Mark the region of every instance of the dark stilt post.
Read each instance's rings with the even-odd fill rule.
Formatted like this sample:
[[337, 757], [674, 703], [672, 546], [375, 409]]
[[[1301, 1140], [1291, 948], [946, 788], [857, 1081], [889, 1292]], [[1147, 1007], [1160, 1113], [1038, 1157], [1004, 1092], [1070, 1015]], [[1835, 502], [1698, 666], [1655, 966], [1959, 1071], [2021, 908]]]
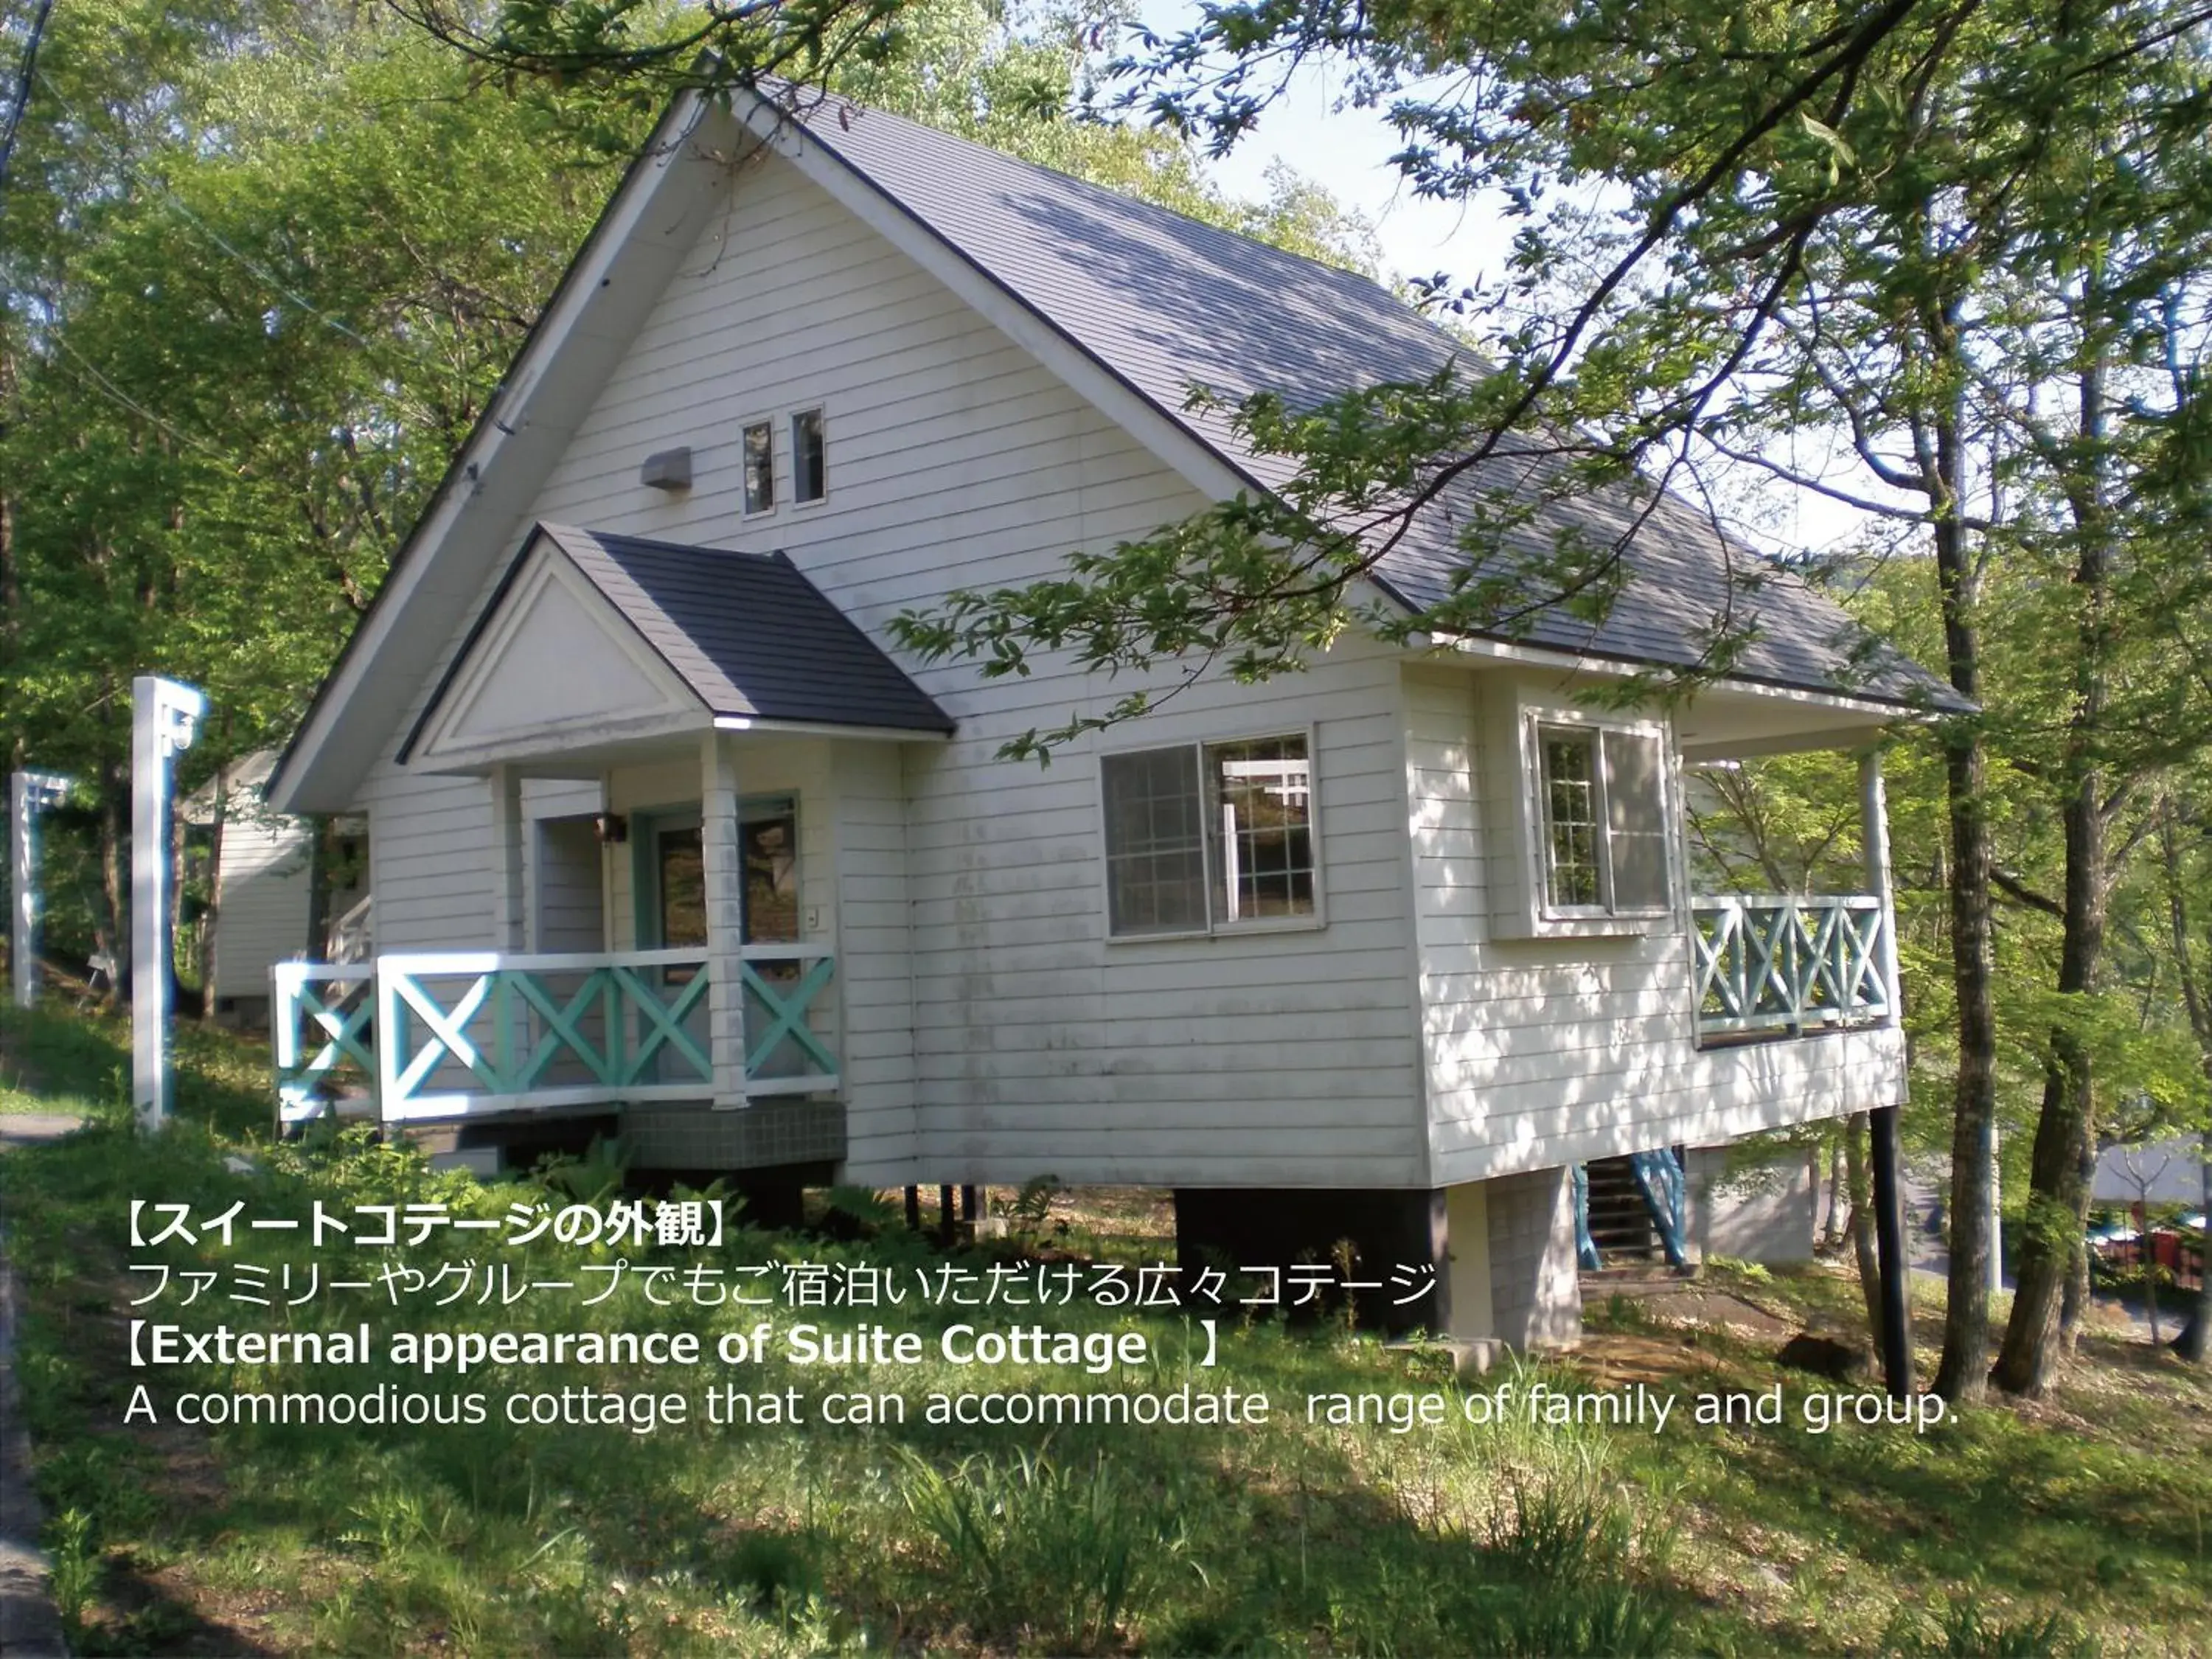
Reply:
[[961, 1217], [963, 1220], [971, 1224], [977, 1218], [979, 1205], [979, 1190], [976, 1185], [963, 1185], [960, 1190]]
[[921, 1231], [922, 1224], [919, 1186], [908, 1185], [904, 1188], [904, 1205], [906, 1225], [910, 1231]]
[[1903, 1200], [1900, 1180], [1897, 1107], [1875, 1108], [1870, 1114], [1875, 1210], [1881, 1297], [1881, 1346], [1886, 1382], [1891, 1396], [1907, 1399], [1915, 1392], [1915, 1382], [1911, 1341], [1907, 1281], [1910, 1267], [1905, 1254]]
[[[1907, 1287], [1910, 1267], [1905, 1251], [1903, 1200], [1898, 1129], [1898, 1107], [1877, 1107], [1869, 1113], [1877, 1251], [1881, 1285], [1882, 1358], [1887, 1389], [1893, 1397], [1909, 1398], [1915, 1391]], [[1888, 1023], [1901, 1024], [1901, 985], [1897, 960], [1893, 897], [1881, 749], [1875, 746], [1859, 756], [1863, 857], [1868, 889], [1880, 902], [1877, 957]]]
[[955, 1188], [951, 1184], [941, 1184], [939, 1188], [940, 1231], [943, 1240], [949, 1244], [955, 1236]]

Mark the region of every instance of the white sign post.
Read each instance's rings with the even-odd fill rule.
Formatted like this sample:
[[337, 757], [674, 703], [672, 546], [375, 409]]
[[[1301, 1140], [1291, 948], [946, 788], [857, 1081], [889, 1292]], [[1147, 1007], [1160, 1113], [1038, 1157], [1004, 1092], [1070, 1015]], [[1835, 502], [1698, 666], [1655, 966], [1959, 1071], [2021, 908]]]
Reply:
[[34, 770], [18, 770], [10, 776], [9, 827], [13, 897], [10, 939], [11, 969], [15, 1006], [27, 1010], [33, 1006], [37, 993], [38, 921], [40, 914], [37, 814], [63, 800], [71, 781], [63, 775]]
[[172, 958], [169, 924], [169, 815], [173, 757], [190, 746], [205, 708], [204, 695], [194, 688], [150, 675], [133, 679], [132, 799], [132, 951], [133, 1100], [140, 1128], [155, 1133], [165, 1127], [168, 1112], [167, 1042], [171, 999]]

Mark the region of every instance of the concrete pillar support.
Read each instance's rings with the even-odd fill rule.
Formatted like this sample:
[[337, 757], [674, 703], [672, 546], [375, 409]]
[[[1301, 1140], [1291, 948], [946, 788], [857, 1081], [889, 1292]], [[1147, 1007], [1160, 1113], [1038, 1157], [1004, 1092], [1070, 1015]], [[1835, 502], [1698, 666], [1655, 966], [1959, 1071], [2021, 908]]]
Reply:
[[1574, 1237], [1571, 1171], [1565, 1165], [1492, 1179], [1484, 1184], [1483, 1207], [1486, 1213], [1492, 1334], [1514, 1349], [1526, 1351], [1573, 1346], [1581, 1337], [1581, 1296]]

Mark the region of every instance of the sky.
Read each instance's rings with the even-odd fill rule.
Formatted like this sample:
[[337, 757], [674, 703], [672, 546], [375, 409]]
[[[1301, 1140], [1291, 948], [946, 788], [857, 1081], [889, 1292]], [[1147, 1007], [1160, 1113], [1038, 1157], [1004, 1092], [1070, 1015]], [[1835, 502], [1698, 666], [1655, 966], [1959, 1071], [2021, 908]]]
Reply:
[[[1303, 67], [1279, 100], [1263, 113], [1257, 126], [1227, 157], [1208, 163], [1217, 182], [1232, 196], [1256, 200], [1267, 195], [1267, 171], [1279, 161], [1367, 219], [1375, 229], [1387, 280], [1447, 272], [1457, 286], [1501, 272], [1510, 234], [1499, 214], [1480, 204], [1443, 204], [1414, 198], [1388, 160], [1401, 143], [1379, 110], [1346, 107], [1344, 77], [1326, 64]], [[1816, 493], [1771, 485], [1765, 496], [1774, 517], [1740, 527], [1765, 545], [1826, 551], [1862, 539], [1869, 524], [1863, 515]], [[1164, 36], [1189, 27], [1200, 15], [1193, 0], [1142, 0], [1139, 14], [1143, 24]], [[1791, 464], [1818, 472], [1828, 465], [1828, 445], [1815, 441]]]
[[[1387, 270], [1396, 276], [1426, 276], [1443, 270], [1462, 283], [1499, 270], [1509, 235], [1496, 216], [1481, 208], [1421, 200], [1405, 189], [1389, 160], [1401, 143], [1377, 109], [1335, 108], [1345, 91], [1342, 77], [1323, 64], [1302, 69], [1281, 99], [1265, 112], [1256, 131], [1226, 157], [1210, 165], [1218, 183], [1233, 196], [1254, 199], [1267, 196], [1266, 172], [1276, 160], [1327, 190], [1340, 204], [1357, 210], [1374, 226]], [[1144, 0], [1139, 15], [1146, 26], [1165, 35], [1197, 21], [1198, 8], [1188, 0]]]

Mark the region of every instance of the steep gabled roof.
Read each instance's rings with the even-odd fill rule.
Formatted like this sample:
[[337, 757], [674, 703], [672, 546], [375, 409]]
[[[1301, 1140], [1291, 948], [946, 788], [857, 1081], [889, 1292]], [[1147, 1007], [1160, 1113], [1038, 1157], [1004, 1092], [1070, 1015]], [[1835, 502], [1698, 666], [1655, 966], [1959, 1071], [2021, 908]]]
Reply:
[[[1231, 400], [1257, 389], [1315, 399], [1361, 383], [1431, 374], [1462, 348], [1374, 283], [887, 114], [826, 100], [797, 121], [769, 100], [737, 93], [734, 124], [690, 94], [675, 101], [617, 191], [401, 549], [376, 599], [309, 708], [268, 787], [278, 811], [342, 811], [449, 639], [452, 617], [477, 602], [536, 494], [729, 182], [728, 147], [746, 128], [865, 218], [1205, 490], [1273, 489], [1285, 480], [1281, 460], [1252, 453], [1220, 414], [1184, 409], [1188, 386], [1204, 382]], [[1759, 564], [1680, 502], [1660, 501], [1629, 551], [1634, 580], [1605, 624], [1594, 629], [1561, 615], [1540, 618], [1527, 642], [1626, 665], [1689, 665], [1716, 612], [1755, 613], [1759, 635], [1729, 678], [1903, 708], [1961, 708], [1948, 686], [1883, 646], [1853, 659], [1850, 619], [1793, 575], [1776, 570], [1748, 597], [1733, 578]], [[1443, 598], [1464, 561], [1452, 530], [1467, 501], [1446, 501], [1388, 555], [1376, 574], [1383, 590], [1415, 609]], [[1526, 533], [1542, 542], [1562, 513], [1599, 536], [1637, 510], [1627, 493], [1551, 508]]]
[[[805, 141], [818, 145], [1261, 490], [1286, 483], [1291, 464], [1251, 450], [1220, 410], [1186, 410], [1188, 388], [1202, 383], [1233, 403], [1261, 390], [1310, 404], [1354, 386], [1428, 378], [1468, 350], [1375, 283], [889, 114], [830, 100], [809, 112]], [[1729, 677], [1912, 707], [1964, 709], [1955, 692], [1893, 650], [1869, 641], [1843, 611], [1799, 578], [1721, 536], [1707, 519], [1670, 495], [1625, 489], [1546, 505], [1514, 536], [1522, 551], [1540, 555], [1564, 526], [1602, 546], [1628, 531], [1629, 584], [1601, 625], [1552, 611], [1518, 637], [1529, 643], [1630, 665], [1696, 665], [1717, 616], [1755, 630]], [[1426, 511], [1376, 567], [1377, 580], [1411, 609], [1425, 609], [1448, 598], [1468, 560], [1456, 538], [1485, 487], [1538, 483], [1538, 465], [1508, 457]]]
[[[543, 749], [579, 732], [604, 744], [702, 728], [704, 720], [726, 728], [824, 728], [880, 735], [951, 736], [956, 723], [781, 552], [752, 553], [593, 532], [538, 520], [483, 604], [398, 750], [397, 760], [471, 769], [510, 757], [517, 742]], [[564, 587], [547, 560], [581, 579], [565, 602], [555, 596]], [[672, 680], [638, 679], [640, 661], [656, 663]], [[572, 606], [579, 592], [593, 596], [580, 615]], [[492, 719], [477, 719], [489, 696]]]
[[[641, 538], [596, 532], [541, 521], [517, 559], [520, 565], [542, 538], [559, 548], [717, 719], [950, 734], [955, 722], [782, 554], [708, 549]], [[437, 708], [435, 697], [422, 718], [427, 723]]]

